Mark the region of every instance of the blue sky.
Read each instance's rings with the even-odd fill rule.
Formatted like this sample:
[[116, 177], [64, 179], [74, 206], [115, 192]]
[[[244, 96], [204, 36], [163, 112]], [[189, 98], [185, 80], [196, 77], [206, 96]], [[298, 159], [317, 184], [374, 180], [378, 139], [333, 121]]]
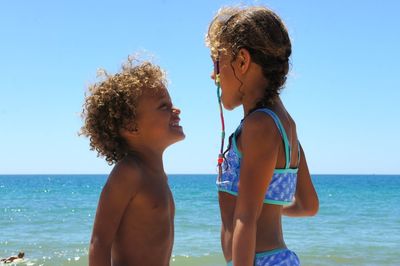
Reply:
[[[298, 134], [306, 153], [311, 173], [316, 174], [400, 174], [400, 109], [399, 105], [400, 97], [400, 19], [398, 14], [400, 2], [371, 0], [345, 1], [229, 1], [211, 0], [186, 2], [177, 0], [137, 1], [16, 1], [4, 1], [0, 10], [0, 174], [35, 174], [108, 173], [111, 169], [102, 158], [97, 158], [95, 152], [89, 150], [88, 140], [77, 135], [82, 122], [80, 116], [85, 92], [88, 85], [96, 80], [96, 70], [101, 67], [115, 73], [129, 54], [145, 50], [154, 55], [154, 61], [168, 72], [170, 94], [175, 104], [182, 109], [181, 123], [187, 136], [185, 140], [169, 148], [164, 155], [166, 173], [214, 173], [220, 133], [215, 88], [209, 77], [212, 69], [209, 52], [204, 43], [204, 37], [209, 22], [219, 7], [232, 4], [267, 5], [277, 12], [288, 26], [293, 46], [292, 67], [282, 99], [297, 124]], [[225, 113], [228, 132], [232, 131], [240, 120], [243, 112], [239, 109]]]

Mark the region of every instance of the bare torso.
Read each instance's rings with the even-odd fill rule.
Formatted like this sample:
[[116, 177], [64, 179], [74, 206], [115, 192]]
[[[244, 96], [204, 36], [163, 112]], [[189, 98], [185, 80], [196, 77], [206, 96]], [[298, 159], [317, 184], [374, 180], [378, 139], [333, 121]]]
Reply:
[[112, 265], [116, 266], [121, 265], [137, 265], [160, 266], [169, 265], [170, 256], [172, 251], [174, 235], [174, 203], [171, 191], [168, 185], [166, 176], [156, 176], [146, 175], [142, 180], [139, 191], [129, 203], [123, 216], [112, 247]]
[[[257, 227], [256, 252], [261, 252], [278, 248], [286, 247], [283, 237], [281, 222], [281, 212], [282, 206], [276, 205], [264, 204], [261, 214], [258, 220]], [[228, 261], [232, 260], [232, 249], [233, 223], [234, 213], [236, 201], [236, 197], [227, 193], [219, 192], [219, 201], [221, 212], [222, 223], [221, 234], [221, 240], [223, 252], [226, 259]]]

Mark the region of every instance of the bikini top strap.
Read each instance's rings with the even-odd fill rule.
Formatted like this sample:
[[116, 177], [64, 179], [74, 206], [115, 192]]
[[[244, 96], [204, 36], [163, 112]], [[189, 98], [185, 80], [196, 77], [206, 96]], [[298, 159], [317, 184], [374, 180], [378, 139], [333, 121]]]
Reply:
[[290, 165], [291, 151], [290, 144], [285, 130], [278, 116], [271, 110], [267, 108], [261, 108], [263, 109], [258, 109], [253, 112], [259, 111], [269, 115], [272, 117], [280, 133], [284, 143], [285, 149], [285, 154], [286, 162], [285, 169], [289, 169]]
[[243, 121], [245, 120], [242, 120], [240, 124], [237, 128], [232, 135], [232, 144], [233, 148], [238, 155], [240, 159], [242, 157], [242, 153], [239, 150], [237, 144], [237, 138], [239, 135], [241, 131], [243, 126]]
[[301, 146], [299, 140], [297, 140], [298, 146], [298, 160], [296, 168], [299, 168], [301, 152], [300, 153]]

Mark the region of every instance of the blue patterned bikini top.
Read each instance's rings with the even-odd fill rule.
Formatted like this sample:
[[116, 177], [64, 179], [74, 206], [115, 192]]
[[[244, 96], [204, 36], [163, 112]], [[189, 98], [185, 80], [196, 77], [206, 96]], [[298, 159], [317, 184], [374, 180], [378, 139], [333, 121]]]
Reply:
[[[269, 109], [264, 108], [255, 110], [271, 116], [279, 130], [284, 143], [286, 162], [285, 168], [281, 169], [275, 169], [270, 183], [264, 198], [264, 203], [280, 205], [287, 205], [292, 202], [296, 189], [297, 175], [298, 167], [294, 168], [290, 168], [291, 148], [284, 128], [280, 120], [276, 114]], [[236, 139], [242, 128], [243, 120], [234, 133], [232, 138], [231, 145], [225, 157], [222, 167], [222, 175], [220, 179], [216, 181], [218, 190], [224, 192], [237, 196], [238, 192], [241, 158], [242, 156], [237, 147]], [[300, 161], [300, 146], [299, 149], [299, 154], [298, 161]]]

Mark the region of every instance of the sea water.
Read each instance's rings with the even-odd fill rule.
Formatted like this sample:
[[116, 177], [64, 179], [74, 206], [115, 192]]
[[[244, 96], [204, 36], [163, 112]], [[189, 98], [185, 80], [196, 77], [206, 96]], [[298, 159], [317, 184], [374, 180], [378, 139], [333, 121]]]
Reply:
[[[400, 175], [313, 175], [313, 179], [320, 201], [320, 209], [317, 216], [305, 218], [284, 218], [283, 223], [285, 240], [288, 247], [297, 253], [303, 265], [400, 265]], [[0, 257], [7, 257], [25, 251], [25, 261], [17, 265], [88, 265], [88, 246], [99, 195], [107, 177], [106, 175], [0, 175]], [[225, 265], [220, 246], [220, 219], [215, 182], [215, 175], [169, 175], [169, 183], [175, 199], [176, 206], [174, 247], [171, 266], [220, 266]]]

